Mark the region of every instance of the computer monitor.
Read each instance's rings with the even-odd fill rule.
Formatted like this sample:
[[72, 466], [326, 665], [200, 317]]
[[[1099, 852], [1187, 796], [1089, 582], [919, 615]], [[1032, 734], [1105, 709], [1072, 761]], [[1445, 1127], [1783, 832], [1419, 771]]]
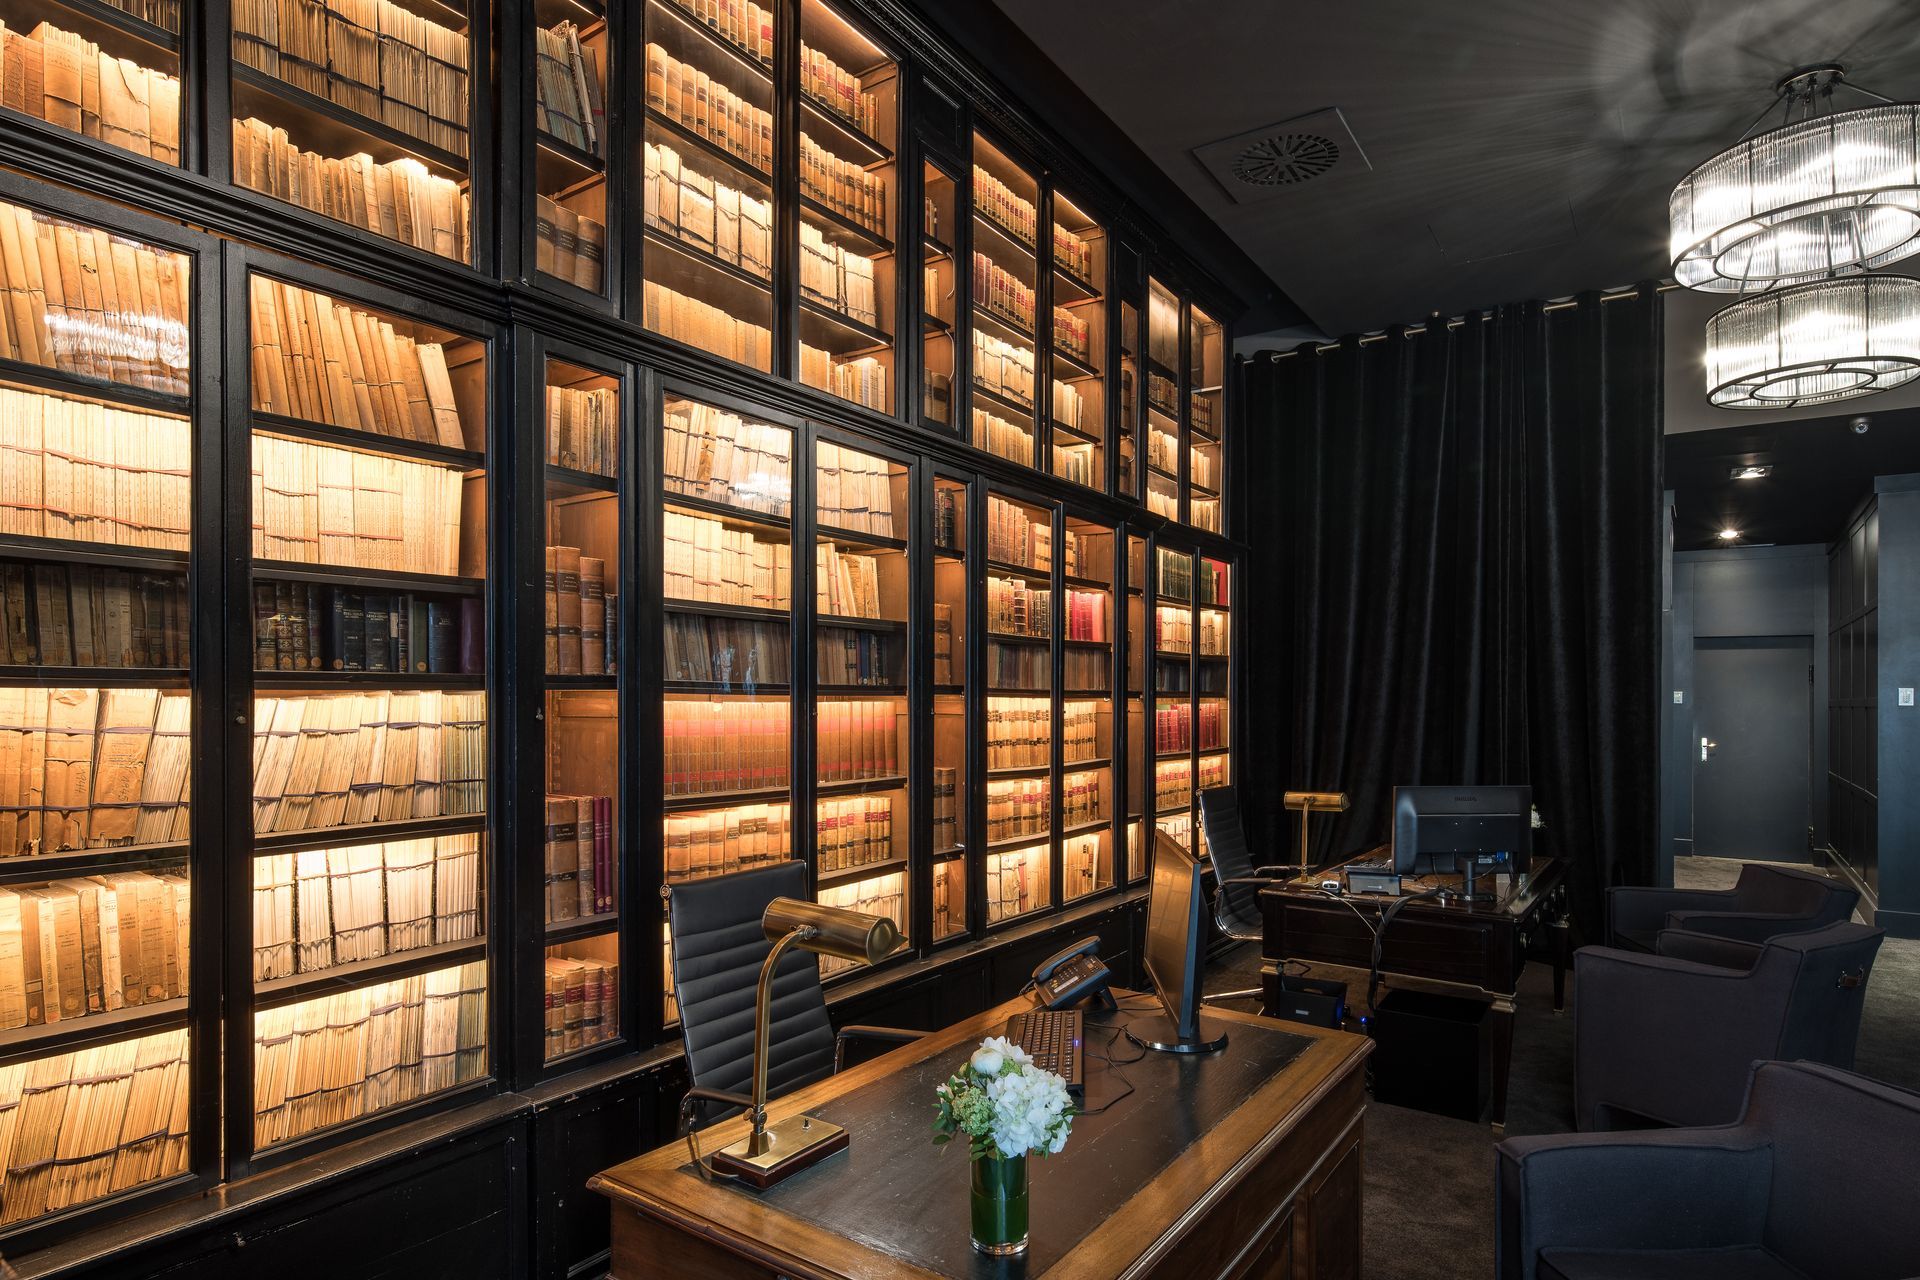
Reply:
[[1468, 787], [1396, 786], [1393, 813], [1394, 870], [1402, 875], [1424, 872], [1454, 872], [1464, 861], [1470, 876], [1480, 859], [1506, 853], [1515, 872], [1526, 871], [1530, 857], [1531, 825], [1530, 787], [1523, 786]]
[[1144, 966], [1166, 1013], [1133, 1020], [1125, 1029], [1129, 1039], [1144, 1049], [1184, 1054], [1210, 1053], [1225, 1048], [1227, 1037], [1225, 1024], [1201, 1016], [1201, 1001], [1204, 972], [1205, 904], [1201, 863], [1183, 846], [1163, 831], [1157, 831], [1151, 865]]

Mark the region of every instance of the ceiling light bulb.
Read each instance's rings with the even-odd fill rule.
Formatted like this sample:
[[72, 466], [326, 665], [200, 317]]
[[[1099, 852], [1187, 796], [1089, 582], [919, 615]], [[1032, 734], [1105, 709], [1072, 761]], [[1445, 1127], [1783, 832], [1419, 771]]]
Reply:
[[1725, 541], [1729, 541], [1736, 540], [1740, 535], [1738, 530], [1730, 527], [1720, 529], [1718, 537]]

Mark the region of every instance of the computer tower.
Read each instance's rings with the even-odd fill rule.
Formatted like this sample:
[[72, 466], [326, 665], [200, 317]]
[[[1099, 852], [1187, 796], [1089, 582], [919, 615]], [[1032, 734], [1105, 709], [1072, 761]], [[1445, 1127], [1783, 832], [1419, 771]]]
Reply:
[[1469, 1120], [1479, 1120], [1490, 1098], [1492, 1060], [1489, 1001], [1410, 990], [1392, 990], [1378, 1003], [1370, 1024], [1375, 1049], [1369, 1063], [1376, 1101]]

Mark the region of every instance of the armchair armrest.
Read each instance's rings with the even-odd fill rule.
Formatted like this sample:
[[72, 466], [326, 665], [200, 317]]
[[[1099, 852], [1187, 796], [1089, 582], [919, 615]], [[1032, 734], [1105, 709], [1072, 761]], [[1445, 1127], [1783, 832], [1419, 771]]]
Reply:
[[1496, 1147], [1496, 1280], [1537, 1280], [1539, 1251], [1549, 1248], [1674, 1249], [1749, 1245], [1762, 1240], [1772, 1167], [1772, 1149], [1762, 1136], [1740, 1124], [1727, 1127], [1613, 1134], [1589, 1134], [1509, 1139]]
[[1667, 928], [1658, 933], [1656, 951], [1659, 956], [1728, 969], [1750, 971], [1764, 950], [1760, 944], [1679, 928]]
[[1578, 1129], [1602, 1128], [1602, 1108], [1616, 1108], [1668, 1124], [1722, 1123], [1738, 1116], [1751, 1061], [1775, 1056], [1778, 1012], [1752, 999], [1749, 972], [1656, 955], [1588, 946], [1575, 954], [1575, 1110]]
[[1665, 927], [1757, 944], [1781, 933], [1808, 930], [1819, 925], [1801, 914], [1730, 912], [1687, 909], [1669, 911]]
[[1615, 887], [1607, 889], [1609, 939], [1616, 947], [1623, 935], [1632, 934], [1650, 937], [1657, 933], [1670, 912], [1687, 910], [1706, 911], [1729, 909], [1734, 903], [1734, 891], [1681, 890], [1650, 887]]
[[854, 1024], [840, 1028], [835, 1034], [834, 1070], [837, 1074], [843, 1064], [846, 1042], [851, 1039], [869, 1040], [897, 1044], [908, 1043], [923, 1037], [926, 1032], [866, 1025]]

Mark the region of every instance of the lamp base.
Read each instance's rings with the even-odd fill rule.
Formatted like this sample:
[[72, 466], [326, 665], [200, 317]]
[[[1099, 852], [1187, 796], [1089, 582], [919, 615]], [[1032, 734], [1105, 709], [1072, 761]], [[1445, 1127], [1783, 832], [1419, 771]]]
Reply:
[[736, 1177], [762, 1190], [807, 1167], [849, 1147], [849, 1134], [843, 1127], [805, 1115], [797, 1115], [769, 1125], [766, 1131], [767, 1150], [759, 1155], [749, 1154], [751, 1135], [716, 1152], [710, 1159], [714, 1172]]

